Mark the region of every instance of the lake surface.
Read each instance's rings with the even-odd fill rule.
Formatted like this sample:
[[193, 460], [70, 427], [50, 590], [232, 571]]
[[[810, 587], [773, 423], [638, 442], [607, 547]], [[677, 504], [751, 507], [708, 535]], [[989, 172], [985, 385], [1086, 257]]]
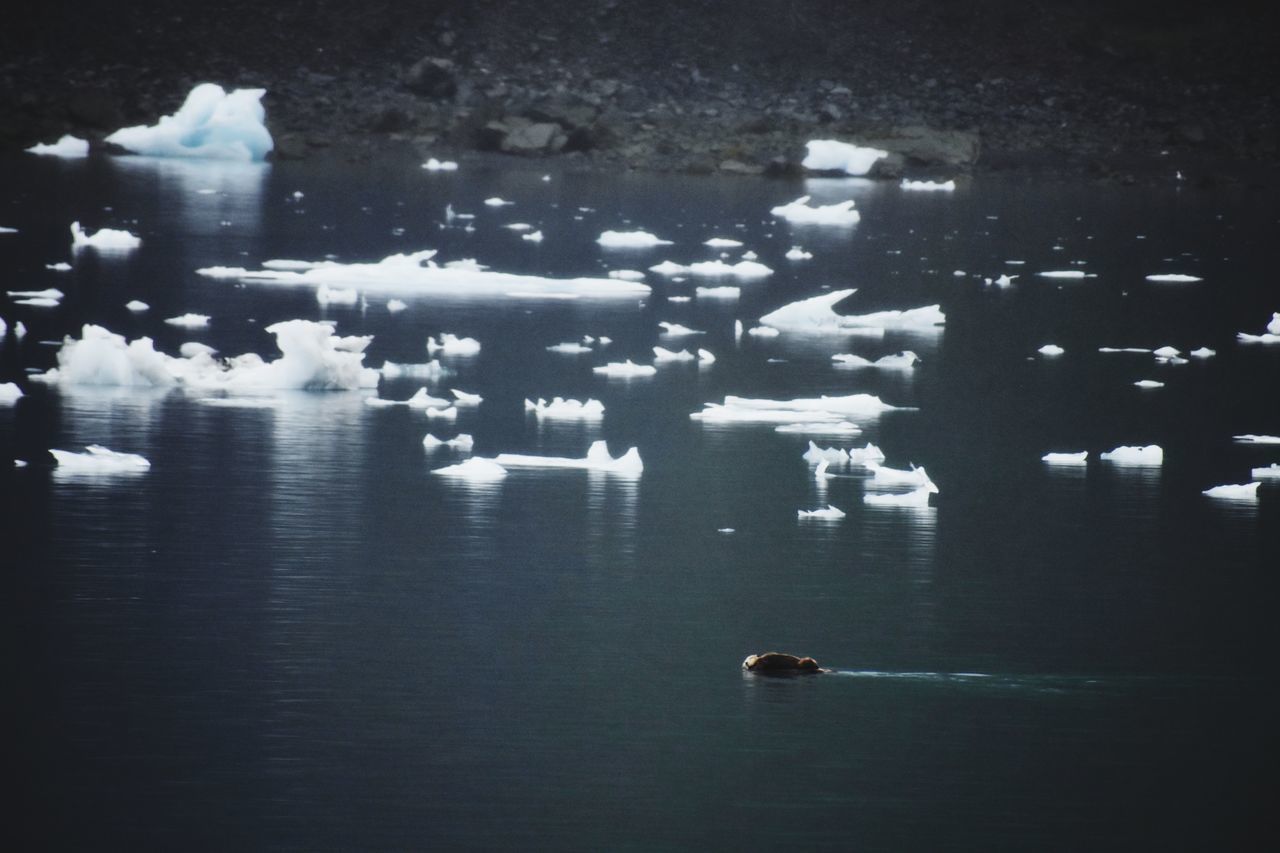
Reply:
[[[1274, 768], [1280, 486], [1264, 481], [1256, 503], [1219, 502], [1200, 494], [1280, 459], [1280, 447], [1236, 444], [1237, 433], [1280, 434], [1280, 346], [1237, 344], [1236, 332], [1260, 333], [1280, 303], [1273, 259], [1279, 223], [1273, 198], [1246, 190], [1144, 189], [980, 179], [951, 193], [913, 193], [880, 183], [562, 174], [477, 167], [436, 175], [411, 167], [222, 166], [126, 159], [62, 162], [29, 157], [0, 160], [0, 262], [6, 289], [65, 291], [55, 309], [0, 303], [11, 332], [0, 347], [0, 381], [18, 381], [27, 396], [0, 410], [0, 515], [11, 639], [12, 775], [22, 786], [12, 849], [528, 850], [937, 850], [1228, 849], [1276, 836], [1266, 777]], [[276, 358], [267, 324], [293, 318], [336, 320], [339, 335], [373, 334], [364, 363], [426, 362], [425, 339], [446, 331], [482, 342], [433, 392], [457, 388], [484, 396], [450, 425], [410, 409], [365, 406], [366, 392], [283, 392], [256, 408], [212, 406], [181, 390], [44, 386], [24, 376], [55, 365], [58, 341], [90, 321], [174, 355], [185, 341]], [[668, 300], [705, 283], [650, 275], [647, 299], [414, 297], [396, 314], [373, 292], [362, 306], [319, 306], [313, 289], [201, 278], [195, 269], [285, 259], [365, 261], [428, 248], [510, 272], [565, 278], [717, 257], [702, 240], [733, 236], [776, 272], [731, 299]], [[881, 446], [890, 466], [924, 465], [940, 491], [927, 509], [865, 507], [866, 472], [846, 467], [822, 487], [801, 455], [808, 439], [761, 425], [702, 425], [688, 415], [729, 394], [780, 399], [858, 392], [907, 408], [865, 421], [856, 439], [813, 436], [820, 446]], [[940, 303], [948, 319], [939, 333], [735, 339], [734, 328], [792, 300], [853, 286], [845, 314]], [[513, 452], [581, 457], [592, 440], [639, 449], [646, 469], [638, 480], [581, 471], [514, 470], [498, 485], [462, 483], [429, 473], [466, 455], [421, 446], [427, 435], [474, 434], [476, 456]], [[95, 443], [150, 459], [146, 474], [80, 477], [57, 472], [47, 451]], [[768, 211], [805, 193], [825, 204], [855, 198], [863, 220], [853, 228], [789, 226]], [[650, 364], [652, 346], [709, 348], [715, 364], [662, 366], [652, 379], [605, 380], [591, 366], [627, 358]], [[774, 649], [815, 656], [833, 675], [768, 679], [739, 669], [746, 654]], [[69, 222], [131, 229], [143, 245], [122, 257], [70, 251]], [[524, 398], [598, 398], [606, 413], [596, 424], [540, 422], [523, 412]], [[922, 358], [913, 371], [837, 369], [833, 352], [878, 356], [906, 349]], [[1163, 467], [1129, 468], [1098, 462], [1099, 451], [1149, 443], [1164, 447]], [[1213, 347], [1216, 357], [1178, 365], [1098, 347]], [[598, 247], [599, 232], [642, 228], [675, 244], [630, 252]], [[575, 357], [544, 349], [586, 335], [612, 337], [609, 347]], [[1089, 450], [1086, 468], [1047, 467], [1044, 452]], [[183, 330], [162, 321], [190, 311], [212, 316], [208, 329]], [[377, 394], [403, 401], [423, 383], [384, 379]], [[799, 522], [796, 512], [832, 503], [845, 519]], [[659, 320], [707, 332], [677, 341], [659, 336]], [[1080, 281], [1037, 278], [1034, 272], [1074, 269], [1097, 275]], [[1204, 281], [1157, 285], [1146, 274], [1191, 273]], [[515, 221], [542, 229], [541, 244], [500, 226]], [[982, 282], [1003, 273], [1020, 275], [1006, 289]], [[445, 205], [476, 219], [445, 221]]]

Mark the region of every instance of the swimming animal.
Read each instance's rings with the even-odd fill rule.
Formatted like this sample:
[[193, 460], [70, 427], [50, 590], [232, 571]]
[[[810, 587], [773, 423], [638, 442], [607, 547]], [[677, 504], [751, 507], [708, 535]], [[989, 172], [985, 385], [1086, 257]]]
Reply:
[[775, 652], [767, 652], [759, 655], [749, 655], [743, 662], [742, 667], [746, 670], [762, 674], [813, 673], [825, 672], [812, 657], [799, 657], [790, 654]]

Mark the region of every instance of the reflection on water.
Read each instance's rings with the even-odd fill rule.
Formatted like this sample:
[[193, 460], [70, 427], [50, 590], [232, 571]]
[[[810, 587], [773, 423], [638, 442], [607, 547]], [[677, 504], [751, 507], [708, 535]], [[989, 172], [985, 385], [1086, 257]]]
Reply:
[[130, 180], [151, 182], [155, 185], [165, 204], [164, 214], [175, 218], [183, 233], [190, 235], [216, 235], [223, 232], [244, 235], [256, 233], [261, 225], [264, 186], [271, 169], [270, 164], [209, 160], [124, 156], [111, 158], [108, 162]]

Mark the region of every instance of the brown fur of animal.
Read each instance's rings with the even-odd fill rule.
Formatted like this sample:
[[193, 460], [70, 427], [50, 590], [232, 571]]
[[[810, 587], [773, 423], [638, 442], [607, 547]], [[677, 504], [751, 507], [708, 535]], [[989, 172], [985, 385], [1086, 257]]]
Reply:
[[750, 655], [744, 660], [742, 665], [743, 669], [754, 672], [766, 674], [799, 673], [819, 673], [824, 671], [812, 657], [800, 657], [790, 654], [775, 652], [767, 652], [759, 655]]

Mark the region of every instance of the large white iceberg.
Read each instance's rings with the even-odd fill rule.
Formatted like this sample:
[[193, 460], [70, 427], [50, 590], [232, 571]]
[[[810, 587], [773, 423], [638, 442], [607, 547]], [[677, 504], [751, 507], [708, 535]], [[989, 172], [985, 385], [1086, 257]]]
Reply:
[[643, 473], [643, 464], [637, 447], [633, 447], [616, 459], [610, 456], [606, 441], [598, 440], [591, 444], [585, 458], [572, 458], [504, 453], [498, 454], [494, 461], [498, 464], [507, 467], [532, 467], [580, 469], [598, 471], [624, 476], [637, 477]]
[[127, 251], [138, 247], [141, 243], [141, 239], [127, 231], [123, 230], [104, 228], [91, 235], [85, 232], [78, 221], [71, 224], [70, 229], [73, 238], [72, 249], [92, 248], [105, 251]]
[[89, 141], [67, 134], [61, 137], [56, 143], [48, 144], [39, 143], [26, 149], [27, 152], [40, 155], [55, 156], [63, 158], [83, 158], [88, 156], [89, 150]]
[[549, 401], [539, 397], [536, 403], [528, 399], [524, 401], [525, 411], [533, 413], [538, 419], [569, 420], [598, 420], [602, 418], [605, 410], [604, 404], [594, 398], [583, 401], [572, 399], [566, 399], [558, 396]]
[[1100, 453], [1100, 459], [1120, 465], [1137, 466], [1160, 466], [1163, 461], [1163, 449], [1157, 445], [1149, 445], [1147, 446], [1120, 446], [1108, 452]]
[[846, 332], [859, 329], [932, 330], [945, 323], [945, 315], [937, 304], [908, 310], [890, 310], [861, 315], [839, 315], [832, 307], [857, 291], [853, 288], [838, 290], [790, 303], [760, 318], [760, 322], [766, 327], [803, 332]]
[[837, 171], [854, 176], [865, 176], [877, 160], [888, 156], [889, 151], [868, 147], [858, 146], [836, 140], [811, 140], [806, 143], [807, 153], [801, 164], [803, 168], [814, 171]]
[[244, 161], [262, 161], [273, 148], [273, 140], [264, 123], [265, 111], [260, 102], [266, 89], [237, 89], [228, 94], [222, 87], [211, 83], [202, 83], [193, 88], [176, 114], [161, 117], [156, 125], [121, 128], [104, 140], [138, 154], [161, 157], [199, 158]]
[[672, 241], [664, 240], [649, 232], [641, 231], [622, 232], [618, 231], [606, 230], [596, 239], [598, 244], [606, 248], [645, 248], [663, 245], [671, 245]]
[[773, 274], [773, 270], [765, 265], [757, 262], [744, 260], [734, 264], [728, 264], [720, 260], [698, 262], [688, 265], [680, 265], [669, 260], [650, 267], [650, 271], [666, 276], [687, 275], [710, 277], [732, 277], [744, 279], [764, 278]]
[[48, 450], [55, 459], [59, 472], [79, 474], [103, 474], [136, 473], [144, 472], [150, 468], [150, 462], [140, 455], [114, 451], [99, 445], [89, 445], [84, 453], [53, 449]]
[[854, 200], [848, 200], [834, 204], [809, 207], [810, 196], [806, 195], [790, 203], [772, 208], [771, 213], [775, 216], [785, 219], [793, 224], [805, 224], [850, 226], [856, 224], [860, 219], [860, 214], [854, 207]]
[[470, 296], [546, 296], [636, 297], [650, 294], [650, 287], [641, 283], [605, 278], [556, 279], [491, 271], [474, 261], [458, 261], [439, 266], [431, 260], [436, 254], [436, 250], [424, 250], [412, 253], [391, 255], [375, 263], [295, 262], [304, 265], [288, 269], [270, 268], [254, 271], [236, 267], [210, 267], [198, 269], [197, 274], [218, 278], [236, 278], [244, 281], [292, 285], [340, 284], [359, 286], [367, 293], [422, 295], [443, 294]]
[[1206, 496], [1220, 499], [1253, 502], [1257, 501], [1257, 493], [1260, 482], [1253, 482], [1246, 484], [1230, 484], [1213, 487], [1202, 492]]

